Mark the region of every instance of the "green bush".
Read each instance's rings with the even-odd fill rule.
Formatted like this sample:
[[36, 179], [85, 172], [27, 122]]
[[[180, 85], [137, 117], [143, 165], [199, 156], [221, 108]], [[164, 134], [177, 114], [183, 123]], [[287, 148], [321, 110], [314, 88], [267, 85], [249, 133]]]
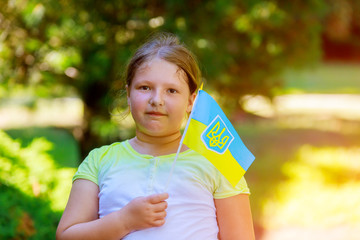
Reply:
[[0, 189], [1, 193], [0, 198], [0, 239], [54, 239], [56, 229], [61, 213], [64, 208], [71, 185], [71, 178], [75, 170], [72, 168], [57, 168], [52, 158], [47, 152], [52, 148], [52, 144], [48, 141], [42, 138], [36, 138], [26, 147], [21, 147], [21, 142], [18, 140], [14, 140], [5, 133], [0, 130]]

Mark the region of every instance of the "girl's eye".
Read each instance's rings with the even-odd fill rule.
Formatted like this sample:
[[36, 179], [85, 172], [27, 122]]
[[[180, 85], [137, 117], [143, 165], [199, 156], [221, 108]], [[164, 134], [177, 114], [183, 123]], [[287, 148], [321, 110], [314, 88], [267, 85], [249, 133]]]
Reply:
[[168, 92], [171, 93], [177, 93], [177, 90], [173, 89], [169, 89]]
[[147, 86], [140, 86], [139, 89], [142, 90], [148, 90], [151, 89]]

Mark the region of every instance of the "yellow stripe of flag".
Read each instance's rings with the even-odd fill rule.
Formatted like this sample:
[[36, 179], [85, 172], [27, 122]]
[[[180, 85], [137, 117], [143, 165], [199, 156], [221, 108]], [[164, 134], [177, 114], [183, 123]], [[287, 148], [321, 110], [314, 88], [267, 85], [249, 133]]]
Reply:
[[183, 143], [192, 149], [205, 157], [218, 169], [220, 173], [224, 175], [230, 183], [234, 186], [237, 184], [245, 173], [246, 172], [239, 164], [228, 149], [220, 156], [216, 152], [208, 150], [200, 138], [201, 134], [204, 132], [207, 127], [206, 125], [194, 119], [190, 119], [190, 121]]

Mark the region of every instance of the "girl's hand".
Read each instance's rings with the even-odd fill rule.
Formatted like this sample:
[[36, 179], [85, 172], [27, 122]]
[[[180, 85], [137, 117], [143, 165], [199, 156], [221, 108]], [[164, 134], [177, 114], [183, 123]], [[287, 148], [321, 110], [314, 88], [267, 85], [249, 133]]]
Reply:
[[129, 231], [143, 229], [153, 227], [158, 227], [162, 226], [165, 222], [167, 203], [165, 200], [170, 196], [166, 193], [159, 194], [155, 194], [144, 197], [138, 197], [129, 202], [121, 211], [125, 214], [122, 217], [126, 220], [127, 224], [126, 224]]
[[56, 235], [56, 239], [60, 240], [79, 239], [121, 239], [132, 231], [152, 227], [160, 226], [164, 224], [165, 220], [167, 204], [165, 201], [168, 197], [168, 193], [156, 194], [145, 197], [139, 197], [134, 199], [125, 206], [121, 210], [113, 212], [99, 219], [98, 212], [99, 201], [98, 198], [99, 190], [98, 185], [88, 180], [82, 179], [77, 179], [73, 184], [68, 203], [59, 224]]

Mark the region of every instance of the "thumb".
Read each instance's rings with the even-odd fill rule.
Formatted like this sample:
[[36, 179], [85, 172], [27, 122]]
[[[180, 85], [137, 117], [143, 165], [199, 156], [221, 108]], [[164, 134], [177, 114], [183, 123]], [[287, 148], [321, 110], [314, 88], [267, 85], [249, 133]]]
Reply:
[[167, 193], [161, 193], [159, 194], [154, 194], [150, 195], [147, 197], [149, 202], [153, 204], [154, 204], [164, 201], [169, 198], [169, 194]]

